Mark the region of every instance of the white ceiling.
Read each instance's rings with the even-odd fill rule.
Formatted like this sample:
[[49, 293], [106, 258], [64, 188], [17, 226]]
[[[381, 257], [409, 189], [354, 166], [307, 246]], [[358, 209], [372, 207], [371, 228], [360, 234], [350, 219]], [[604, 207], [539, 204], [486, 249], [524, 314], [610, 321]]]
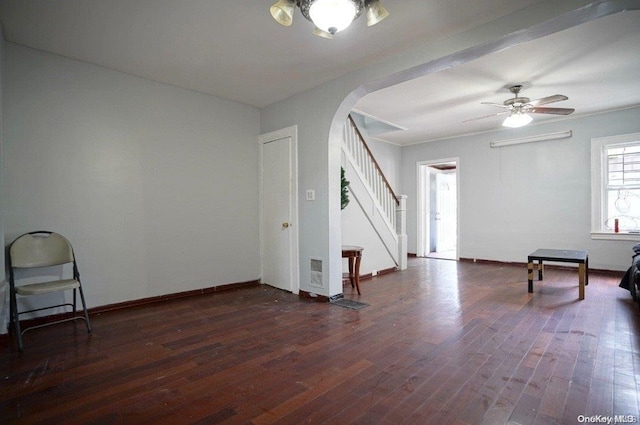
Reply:
[[500, 129], [505, 116], [496, 116], [481, 120], [463, 121], [502, 112], [501, 108], [480, 104], [485, 101], [499, 103], [513, 96], [508, 87], [520, 83], [525, 87], [520, 95], [535, 99], [557, 94], [565, 94], [570, 100], [544, 105], [549, 107], [576, 108], [571, 116], [532, 114], [535, 122], [565, 119], [640, 105], [640, 12], [624, 12], [595, 20], [579, 26], [489, 55], [475, 61], [378, 91], [362, 98], [354, 109], [406, 130], [380, 134], [375, 137], [400, 146]]
[[375, 26], [366, 28], [366, 19], [362, 17], [331, 41], [312, 35], [313, 25], [296, 10], [292, 27], [284, 27], [275, 22], [268, 11], [274, 0], [0, 0], [0, 15], [6, 40], [19, 44], [107, 67], [154, 80], [262, 107], [393, 55], [400, 46], [444, 38], [493, 20], [534, 3], [538, 0], [382, 0], [392, 16]]
[[[535, 3], [540, 0], [382, 0], [392, 16], [373, 27], [367, 27], [363, 17], [331, 41], [311, 35], [313, 27], [297, 10], [292, 27], [282, 27], [270, 17], [269, 8], [276, 0], [0, 0], [0, 18], [7, 41], [57, 54], [173, 85], [219, 96], [258, 107], [262, 107], [397, 54], [399, 49], [443, 39], [489, 22]], [[639, 77], [640, 15], [635, 12], [606, 18], [554, 36], [484, 58], [465, 65], [371, 94], [358, 103], [359, 110], [409, 130], [385, 134], [384, 139], [395, 144], [407, 144], [499, 128], [500, 120], [490, 119], [461, 125], [462, 120], [492, 113], [491, 107], [480, 105], [481, 101], [501, 102], [511, 94], [504, 88], [512, 83], [523, 83], [527, 90], [522, 94], [533, 99], [559, 93], [566, 94], [571, 100], [555, 105], [576, 108], [576, 115], [640, 103]]]

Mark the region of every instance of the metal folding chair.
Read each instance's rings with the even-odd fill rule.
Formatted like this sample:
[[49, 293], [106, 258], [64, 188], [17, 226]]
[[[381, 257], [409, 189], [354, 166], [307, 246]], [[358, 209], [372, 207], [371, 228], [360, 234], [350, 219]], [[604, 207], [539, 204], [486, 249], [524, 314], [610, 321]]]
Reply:
[[[35, 231], [20, 236], [12, 243], [9, 249], [10, 293], [10, 331], [15, 332], [19, 351], [23, 350], [22, 335], [28, 330], [74, 320], [85, 320], [89, 334], [91, 331], [91, 327], [77, 265], [72, 246], [68, 240], [60, 234], [48, 231]], [[20, 269], [29, 269], [59, 266], [63, 269], [64, 264], [73, 264], [72, 278], [61, 279], [17, 285], [15, 272]], [[18, 300], [24, 297], [33, 296], [69, 290], [73, 290], [73, 303], [69, 302], [21, 311], [18, 310]], [[71, 314], [63, 314], [63, 318], [42, 324], [34, 325], [21, 330], [19, 319], [20, 315], [60, 307], [71, 307]], [[79, 316], [76, 312], [77, 293], [80, 294], [83, 310], [83, 314]], [[59, 276], [63, 277], [62, 271]]]

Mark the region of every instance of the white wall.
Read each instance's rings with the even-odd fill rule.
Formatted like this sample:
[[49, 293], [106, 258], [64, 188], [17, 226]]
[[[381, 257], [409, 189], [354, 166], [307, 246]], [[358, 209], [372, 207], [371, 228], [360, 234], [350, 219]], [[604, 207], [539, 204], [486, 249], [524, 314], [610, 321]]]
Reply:
[[[458, 210], [460, 224], [459, 257], [514, 262], [526, 262], [526, 256], [537, 248], [584, 249], [589, 251], [590, 267], [611, 270], [626, 270], [630, 264], [631, 248], [636, 242], [591, 240], [590, 150], [591, 138], [636, 132], [640, 131], [640, 108], [529, 126], [516, 130], [507, 129], [489, 133], [415, 145], [403, 148], [403, 188], [409, 195], [407, 211], [408, 252], [416, 252], [417, 222], [416, 193], [417, 189], [416, 162], [458, 157], [460, 203]], [[496, 148], [489, 147], [490, 141], [554, 132], [571, 129], [574, 136], [570, 139], [532, 143]]]
[[242, 104], [166, 85], [7, 43], [4, 80], [5, 165], [4, 232], [7, 243], [23, 232], [39, 229], [53, 230], [66, 235], [75, 246], [89, 306], [97, 306], [232, 283], [259, 279], [258, 157], [259, 110]]

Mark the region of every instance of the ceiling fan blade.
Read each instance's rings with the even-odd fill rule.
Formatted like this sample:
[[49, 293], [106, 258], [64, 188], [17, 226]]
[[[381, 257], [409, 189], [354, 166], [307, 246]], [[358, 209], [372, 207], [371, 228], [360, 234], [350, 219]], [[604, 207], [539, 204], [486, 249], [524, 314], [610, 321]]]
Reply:
[[481, 102], [481, 104], [489, 105], [494, 106], [500, 107], [503, 108], [509, 108], [511, 107], [500, 103], [490, 102]]
[[530, 108], [525, 112], [532, 113], [550, 114], [559, 115], [568, 115], [574, 112], [576, 110], [572, 108], [554, 108], [536, 107], [532, 107], [534, 108]]
[[563, 95], [558, 94], [550, 96], [534, 100], [529, 102], [530, 105], [535, 106], [547, 104], [561, 101], [566, 100], [568, 100], [568, 97]]
[[507, 114], [511, 113], [511, 111], [506, 111], [502, 112], [485, 116], [474, 118], [463, 121], [464, 122], [476, 121], [477, 120], [489, 118]]

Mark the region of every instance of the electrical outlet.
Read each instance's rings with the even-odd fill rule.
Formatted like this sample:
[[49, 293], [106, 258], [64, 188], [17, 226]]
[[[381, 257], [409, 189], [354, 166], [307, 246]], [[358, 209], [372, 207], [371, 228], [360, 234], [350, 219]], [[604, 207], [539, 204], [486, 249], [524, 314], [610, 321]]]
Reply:
[[315, 199], [315, 190], [311, 189], [307, 189], [309, 190], [306, 190], [306, 200], [309, 201], [314, 201]]
[[378, 271], [376, 270], [372, 270], [371, 275], [372, 273], [372, 277], [373, 277], [378, 275]]

